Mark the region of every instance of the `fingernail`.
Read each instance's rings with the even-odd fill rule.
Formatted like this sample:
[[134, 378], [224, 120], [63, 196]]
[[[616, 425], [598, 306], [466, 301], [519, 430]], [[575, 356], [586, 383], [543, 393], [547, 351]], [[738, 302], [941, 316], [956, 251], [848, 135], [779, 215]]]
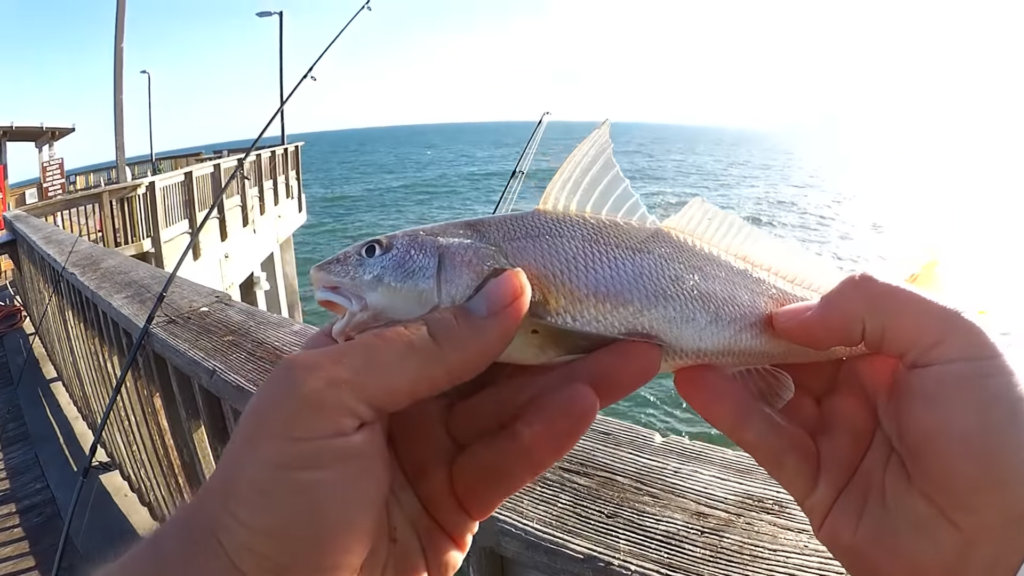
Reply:
[[512, 271], [507, 271], [487, 282], [480, 291], [465, 304], [466, 309], [472, 314], [479, 317], [485, 317], [496, 313], [507, 307], [519, 297], [522, 293], [521, 283], [511, 277]]
[[773, 326], [777, 328], [781, 326], [791, 325], [802, 320], [812, 313], [817, 306], [818, 302], [814, 301], [795, 303], [776, 310], [772, 314], [772, 320]]

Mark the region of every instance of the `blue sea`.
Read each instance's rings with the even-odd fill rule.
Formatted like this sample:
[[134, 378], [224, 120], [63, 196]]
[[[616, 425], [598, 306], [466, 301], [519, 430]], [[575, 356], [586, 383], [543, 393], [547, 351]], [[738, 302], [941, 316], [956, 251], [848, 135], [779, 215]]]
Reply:
[[[904, 227], [895, 208], [882, 210], [860, 191], [843, 185], [837, 153], [824, 142], [745, 131], [668, 125], [612, 123], [612, 137], [619, 165], [651, 212], [660, 219], [670, 216], [697, 194], [784, 238], [792, 238], [811, 250], [834, 259], [842, 268], [884, 271], [888, 266], [902, 273], [916, 270], [915, 252], [895, 249]], [[302, 150], [303, 182], [308, 201], [308, 221], [294, 238], [300, 273], [349, 244], [374, 235], [434, 222], [490, 214], [535, 124], [528, 122], [405, 126], [335, 131], [290, 136], [291, 140], [306, 142]], [[682, 402], [664, 375], [605, 411], [607, 415], [641, 425], [665, 435], [681, 435], [726, 446], [732, 445]], [[567, 155], [597, 124], [589, 122], [551, 122], [547, 127], [516, 204], [521, 209], [535, 205], [550, 178]], [[300, 282], [305, 320], [316, 325], [328, 320], [328, 315], [314, 303], [308, 282]]]

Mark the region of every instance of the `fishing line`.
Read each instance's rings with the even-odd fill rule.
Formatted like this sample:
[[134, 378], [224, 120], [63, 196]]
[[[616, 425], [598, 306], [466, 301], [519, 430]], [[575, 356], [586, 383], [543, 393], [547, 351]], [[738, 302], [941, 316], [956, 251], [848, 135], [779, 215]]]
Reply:
[[106, 426], [115, 403], [124, 385], [129, 369], [132, 367], [160, 307], [166, 298], [167, 293], [203, 228], [210, 218], [239, 171], [277, 117], [290, 99], [305, 80], [310, 77], [315, 67], [349, 26], [364, 10], [371, 11], [370, 0], [366, 0], [326, 46], [280, 104], [234, 168], [227, 180], [213, 198], [211, 204], [192, 233], [176, 264], [170, 273], [151, 308], [122, 365], [117, 379], [109, 396], [89, 450], [80, 467], [79, 477], [62, 530], [51, 574], [57, 576], [76, 507], [96, 454], [102, 434]]

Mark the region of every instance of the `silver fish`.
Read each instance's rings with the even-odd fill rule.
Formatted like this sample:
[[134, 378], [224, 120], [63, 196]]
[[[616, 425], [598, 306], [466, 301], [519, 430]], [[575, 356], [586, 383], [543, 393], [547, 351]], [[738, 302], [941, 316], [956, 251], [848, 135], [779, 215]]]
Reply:
[[771, 364], [819, 361], [864, 353], [861, 348], [839, 348], [826, 351], [811, 350], [779, 339], [770, 331], [769, 312], [787, 304], [817, 299], [845, 276], [829, 262], [758, 229], [698, 197], [662, 223], [652, 216], [632, 189], [613, 156], [607, 120], [572, 152], [552, 179], [536, 209], [417, 227], [362, 241], [315, 265], [310, 272], [318, 304], [340, 315], [331, 334], [340, 341], [372, 328], [418, 318], [434, 309], [463, 303], [495, 273], [518, 266], [531, 281], [532, 299], [527, 317], [499, 363], [540, 364], [567, 361], [621, 339], [651, 341], [663, 347], [662, 373], [692, 365], [709, 364], [724, 367], [754, 388], [769, 405], [780, 407], [794, 394], [790, 376]]

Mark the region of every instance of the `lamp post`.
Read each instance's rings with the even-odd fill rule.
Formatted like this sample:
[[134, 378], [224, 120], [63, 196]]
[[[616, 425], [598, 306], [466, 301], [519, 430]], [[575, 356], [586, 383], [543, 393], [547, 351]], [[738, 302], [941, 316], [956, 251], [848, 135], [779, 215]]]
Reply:
[[139, 74], [145, 74], [147, 77], [147, 92], [148, 110], [149, 132], [150, 157], [151, 167], [151, 175], [155, 175], [157, 173], [157, 169], [153, 144], [152, 114], [151, 97], [151, 74], [146, 70], [141, 70]]
[[285, 120], [283, 107], [284, 99], [283, 76], [283, 11], [261, 11], [256, 13], [256, 16], [263, 18], [278, 15], [279, 23], [279, 99], [281, 107], [280, 114], [280, 121], [281, 143], [282, 146], [286, 144]]

